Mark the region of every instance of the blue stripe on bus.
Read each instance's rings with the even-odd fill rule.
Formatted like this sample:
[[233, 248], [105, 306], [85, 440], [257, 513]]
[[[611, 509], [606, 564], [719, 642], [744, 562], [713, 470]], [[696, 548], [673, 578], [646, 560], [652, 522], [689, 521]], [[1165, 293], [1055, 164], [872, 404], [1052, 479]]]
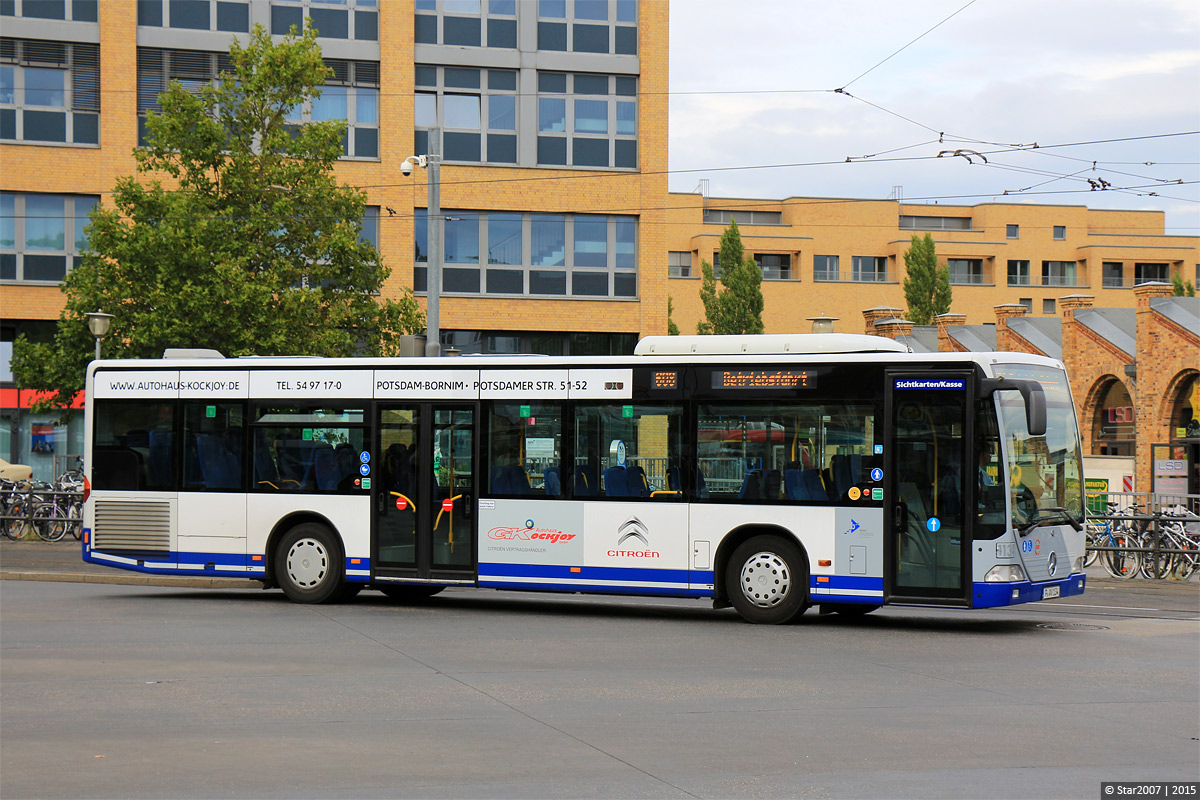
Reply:
[[[262, 562], [251, 562], [247, 566], [247, 556], [241, 554], [211, 553], [124, 554], [113, 552], [84, 551], [84, 561], [91, 563], [148, 574], [196, 577], [258, 578], [265, 576], [265, 567]], [[185, 566], [179, 566], [179, 562], [183, 562]]]
[[[852, 590], [874, 591], [882, 593], [883, 589], [883, 577], [825, 575], [817, 576], [810, 577], [810, 587], [816, 589], [826, 589], [833, 590], [837, 589]], [[827, 582], [817, 582], [818, 577], [829, 578]]]
[[479, 577], [481, 581], [487, 577], [527, 577], [563, 579], [567, 581], [596, 580], [623, 581], [633, 583], [702, 583], [711, 584], [713, 580], [713, 571], [698, 571], [640, 568], [602, 567], [572, 567], [564, 565], [546, 565], [499, 563], [479, 563]]
[[[972, 608], [985, 608], [1020, 604], [1030, 602], [1037, 602], [1043, 599], [1044, 589], [1055, 586], [1060, 588], [1060, 597], [1084, 594], [1086, 582], [1086, 574], [1078, 573], [1057, 581], [1033, 583], [1028, 581], [1009, 583], [992, 583], [974, 582]], [[1014, 590], [1018, 596], [1013, 597]]]
[[650, 584], [632, 586], [559, 583], [552, 583], [512, 581], [488, 581], [481, 577], [479, 581], [479, 587], [507, 590], [528, 590], [544, 592], [562, 592], [596, 594], [614, 594], [644, 596], [664, 596], [702, 598], [711, 597], [713, 592], [707, 589], [663, 587]]

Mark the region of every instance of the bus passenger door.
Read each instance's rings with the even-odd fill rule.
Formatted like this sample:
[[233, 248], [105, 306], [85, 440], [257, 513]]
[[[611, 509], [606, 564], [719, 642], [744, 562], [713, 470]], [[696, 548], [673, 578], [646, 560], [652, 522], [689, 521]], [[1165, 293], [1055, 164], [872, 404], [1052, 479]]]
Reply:
[[473, 476], [476, 411], [472, 405], [456, 404], [413, 403], [409, 404], [380, 404], [376, 410], [377, 452], [380, 460], [374, 492], [374, 515], [372, 555], [373, 577], [385, 578], [456, 581], [474, 577], [474, 515], [475, 489]]
[[973, 376], [968, 372], [925, 371], [920, 373], [889, 371], [886, 378], [885, 467], [885, 594], [892, 600], [918, 599], [929, 602], [956, 605], [966, 604], [971, 550], [965, 501], [973, 496], [964, 482], [975, 477], [978, 466], [965, 461], [969, 452], [970, 416]]

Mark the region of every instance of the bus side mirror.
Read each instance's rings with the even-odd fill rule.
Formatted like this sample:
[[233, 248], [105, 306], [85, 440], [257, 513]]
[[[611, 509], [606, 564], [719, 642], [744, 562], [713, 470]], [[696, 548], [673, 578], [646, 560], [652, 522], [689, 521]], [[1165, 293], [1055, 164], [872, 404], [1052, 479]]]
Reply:
[[995, 379], [985, 379], [980, 382], [980, 392], [983, 397], [990, 397], [995, 391], [1019, 391], [1023, 399], [1026, 415], [1027, 430], [1031, 436], [1045, 436], [1047, 423], [1045, 394], [1040, 382], [1029, 380], [997, 378]]

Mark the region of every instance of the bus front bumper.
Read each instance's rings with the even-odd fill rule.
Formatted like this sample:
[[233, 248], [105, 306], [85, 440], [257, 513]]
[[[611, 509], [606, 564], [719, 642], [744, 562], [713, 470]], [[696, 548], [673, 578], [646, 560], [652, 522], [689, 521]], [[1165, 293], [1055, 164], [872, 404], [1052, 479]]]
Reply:
[[1063, 580], [1033, 583], [1028, 581], [1015, 582], [973, 583], [973, 608], [985, 608], [1020, 604], [1084, 594], [1086, 582], [1086, 574], [1076, 573]]

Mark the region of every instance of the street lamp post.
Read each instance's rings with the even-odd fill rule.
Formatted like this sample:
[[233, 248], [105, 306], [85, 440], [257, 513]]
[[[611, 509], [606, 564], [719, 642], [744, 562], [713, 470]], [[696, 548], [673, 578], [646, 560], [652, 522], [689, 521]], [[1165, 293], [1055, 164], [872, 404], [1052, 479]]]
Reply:
[[428, 134], [428, 154], [408, 157], [402, 166], [402, 172], [409, 175], [412, 164], [424, 167], [427, 173], [428, 195], [427, 222], [427, 322], [425, 354], [428, 358], [441, 355], [440, 338], [440, 293], [442, 282], [443, 248], [443, 218], [440, 206], [440, 154], [441, 144], [440, 129], [429, 129]]
[[88, 327], [95, 339], [95, 360], [99, 360], [101, 356], [101, 341], [108, 333], [110, 328], [113, 315], [98, 311], [87, 313], [86, 315]]

